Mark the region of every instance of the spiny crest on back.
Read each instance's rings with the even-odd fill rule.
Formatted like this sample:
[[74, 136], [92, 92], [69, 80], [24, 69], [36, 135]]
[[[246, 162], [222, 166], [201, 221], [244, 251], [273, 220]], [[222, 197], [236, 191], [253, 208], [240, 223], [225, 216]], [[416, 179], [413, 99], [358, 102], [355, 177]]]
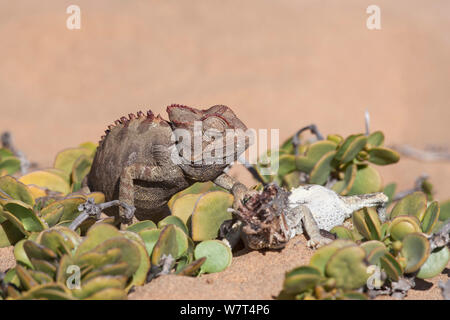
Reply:
[[147, 110], [146, 116], [142, 111], [138, 111], [137, 114], [130, 113], [127, 118], [124, 116], [114, 122], [114, 124], [109, 126], [104, 135], [99, 142], [102, 143], [111, 131], [117, 128], [127, 128], [133, 120], [142, 122], [144, 130], [147, 128], [147, 124], [154, 123], [152, 124], [163, 126], [170, 126], [173, 128], [182, 128], [192, 130], [196, 122], [202, 122], [205, 129], [212, 128], [219, 130], [232, 129], [238, 129], [247, 130], [247, 127], [241, 122], [230, 108], [224, 105], [215, 105], [207, 109], [202, 110], [179, 104], [172, 104], [167, 107], [168, 121], [164, 120], [159, 114], [156, 117], [151, 110]]
[[142, 111], [138, 111], [136, 114], [132, 113], [128, 114], [128, 118], [124, 116], [114, 121], [114, 123], [110, 125], [109, 124], [106, 130], [105, 129], [105, 134], [101, 136], [99, 143], [100, 144], [101, 144], [112, 130], [118, 127], [128, 127], [129, 123], [134, 120], [142, 120], [150, 122], [154, 122], [152, 121], [157, 120], [159, 121], [157, 122], [164, 121], [159, 114], [156, 118], [152, 111], [148, 110], [146, 114]]

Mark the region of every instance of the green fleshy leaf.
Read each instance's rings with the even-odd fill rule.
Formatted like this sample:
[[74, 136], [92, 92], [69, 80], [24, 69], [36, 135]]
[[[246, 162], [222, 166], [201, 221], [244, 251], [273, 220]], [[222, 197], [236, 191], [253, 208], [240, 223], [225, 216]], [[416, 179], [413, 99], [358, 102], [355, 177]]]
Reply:
[[362, 194], [373, 193], [381, 191], [382, 187], [382, 179], [378, 171], [374, 168], [370, 166], [359, 166], [354, 182], [351, 189], [347, 195], [357, 195]]
[[204, 273], [211, 273], [220, 272], [226, 269], [230, 265], [232, 260], [232, 256], [231, 249], [225, 244], [221, 241], [217, 240], [207, 240], [198, 244], [195, 249], [194, 252], [195, 259], [199, 259], [206, 256], [206, 260], [201, 267], [201, 271]]
[[397, 152], [391, 149], [383, 147], [376, 147], [369, 149], [368, 153], [369, 157], [368, 161], [375, 164], [380, 165], [387, 165], [397, 163], [400, 159], [400, 154]]
[[448, 247], [444, 246], [433, 251], [425, 262], [421, 267], [419, 272], [417, 275], [418, 278], [425, 279], [432, 278], [439, 274], [444, 270], [448, 263], [450, 259], [450, 253]]
[[375, 131], [369, 135], [367, 140], [367, 144], [371, 146], [379, 147], [383, 145], [385, 138], [383, 132], [379, 131]]
[[310, 176], [310, 183], [322, 185], [326, 183], [331, 172], [332, 168], [331, 163], [336, 153], [336, 151], [330, 151], [321, 157], [312, 170]]
[[422, 192], [415, 192], [409, 195], [408, 195], [402, 199], [396, 204], [392, 210], [390, 215], [391, 219], [397, 216], [402, 215], [406, 215], [415, 216], [421, 221], [425, 214], [427, 207], [427, 200], [426, 195]]

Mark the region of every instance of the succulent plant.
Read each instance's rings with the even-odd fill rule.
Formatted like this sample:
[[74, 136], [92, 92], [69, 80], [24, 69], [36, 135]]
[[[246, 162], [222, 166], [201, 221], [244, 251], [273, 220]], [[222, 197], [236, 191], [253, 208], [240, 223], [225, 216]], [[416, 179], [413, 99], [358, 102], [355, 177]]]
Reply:
[[12, 152], [8, 149], [4, 148], [0, 148], [0, 176], [9, 175], [13, 175], [19, 172], [20, 172], [21, 167], [21, 163], [20, 159], [15, 156], [13, 152]]
[[[56, 156], [54, 167], [31, 172], [22, 176], [17, 179], [9, 175], [0, 177], [0, 247], [12, 245], [24, 237], [29, 237], [32, 233], [40, 232], [56, 225], [61, 226], [68, 225], [79, 215], [78, 206], [89, 198], [94, 198], [97, 203], [104, 202], [104, 195], [96, 192], [90, 194], [72, 193], [79, 190], [81, 186], [81, 182], [89, 171], [91, 162], [96, 150], [96, 144], [88, 142], [81, 144], [78, 148], [68, 149], [61, 152]], [[84, 232], [89, 223], [85, 223], [82, 228]], [[7, 155], [9, 151], [4, 151], [0, 155]]]
[[[32, 172], [17, 178], [10, 176], [20, 171], [20, 160], [8, 149], [0, 149], [0, 247], [14, 245], [14, 255], [18, 265], [4, 274], [0, 274], [0, 299], [125, 299], [132, 286], [142, 285], [155, 276], [171, 273], [190, 276], [223, 271], [232, 263], [232, 251], [226, 243], [217, 239], [220, 226], [232, 217], [228, 209], [232, 206], [233, 198], [229, 193], [211, 183], [197, 183], [172, 197], [168, 204], [172, 214], [156, 224], [151, 221], [141, 221], [120, 230], [110, 224], [111, 218], [101, 221], [87, 220], [73, 231], [68, 227], [80, 214], [80, 207], [90, 198], [91, 203], [103, 203], [105, 199], [102, 193], [81, 194], [82, 181], [89, 171], [97, 145], [85, 142], [76, 148], [67, 149], [57, 154], [53, 167]], [[260, 158], [255, 168], [260, 170], [268, 166], [272, 155], [279, 155], [279, 170], [271, 175], [259, 175], [265, 183], [274, 181], [285, 187], [296, 187], [306, 183], [324, 185], [343, 195], [352, 195], [383, 191], [394, 205], [385, 219], [381, 219], [374, 208], [364, 208], [354, 213], [350, 223], [331, 229], [338, 239], [316, 251], [311, 258], [309, 265], [298, 267], [286, 273], [279, 299], [366, 299], [371, 292], [367, 285], [370, 276], [369, 267], [376, 266], [381, 270], [383, 288], [396, 286], [404, 280], [416, 277], [426, 279], [441, 273], [450, 259], [447, 228], [450, 215], [450, 202], [439, 203], [432, 200], [432, 185], [424, 178], [414, 191], [398, 196], [395, 183], [384, 186], [380, 175], [373, 165], [388, 165], [399, 161], [398, 153], [383, 146], [385, 138], [381, 130], [368, 135], [354, 134], [345, 139], [339, 135], [328, 135], [325, 140], [317, 133], [318, 140], [300, 143], [298, 136], [291, 137], [277, 150], [270, 150]], [[72, 287], [74, 278], [71, 270], [79, 269], [80, 287]]]
[[423, 234], [419, 233], [410, 233], [403, 238], [402, 241], [401, 251], [400, 251], [402, 259], [405, 259], [405, 263], [404, 270], [405, 273], [412, 273], [418, 271], [428, 258], [430, 249], [430, 245], [426, 238]]
[[[5, 278], [8, 299], [126, 299], [127, 293], [132, 286], [145, 284], [147, 273], [150, 268], [150, 261], [142, 239], [138, 236], [130, 236], [129, 231], [120, 231], [111, 225], [99, 223], [91, 227], [84, 238], [80, 237], [77, 233], [65, 227], [56, 227], [34, 234], [33, 239], [23, 240], [17, 243], [14, 249], [14, 253], [17, 263], [14, 269], [9, 270]], [[73, 270], [78, 271], [79, 281], [77, 286], [76, 278], [72, 277]]]
[[448, 221], [449, 218], [450, 220], [450, 200], [444, 201], [446, 202], [441, 203], [440, 208], [439, 221], [441, 222]]
[[78, 191], [81, 187], [82, 182], [84, 178], [89, 172], [96, 149], [96, 145], [92, 143], [88, 142], [82, 144], [78, 147], [64, 150], [57, 154], [55, 160], [53, 168], [44, 169], [31, 172], [19, 178], [19, 181], [25, 184], [34, 186], [37, 193], [46, 194], [46, 190], [58, 193], [62, 196], [65, 196], [72, 192]]
[[200, 273], [211, 273], [220, 272], [226, 269], [230, 265], [232, 260], [232, 256], [231, 249], [224, 242], [217, 240], [206, 240], [201, 242], [195, 247], [194, 254], [195, 259], [200, 259], [205, 258], [204, 262], [200, 268]]
[[185, 195], [197, 195], [205, 193], [211, 191], [224, 191], [226, 190], [222, 188], [211, 182], [198, 182], [196, 183], [195, 183], [189, 187], [181, 191], [176, 194], [168, 201], [168, 205], [171, 210], [173, 209], [173, 205], [177, 199]]
[[397, 240], [402, 241], [405, 236], [411, 233], [417, 232], [421, 232], [420, 225], [420, 221], [414, 216], [410, 216], [404, 215], [406, 216], [400, 216], [396, 217], [391, 221], [389, 225], [388, 232], [393, 241]]
[[26, 238], [34, 233], [42, 231], [54, 226], [62, 226], [67, 225], [79, 215], [78, 206], [83, 203], [89, 198], [94, 198], [97, 203], [104, 202], [104, 195], [97, 192], [86, 195], [81, 194], [68, 196], [59, 200], [51, 199], [45, 202], [37, 202], [30, 187], [10, 176], [2, 176], [0, 180], [0, 247], [3, 247], [14, 244], [22, 238]]
[[[64, 197], [35, 194], [32, 185], [28, 185], [10, 176], [0, 177], [0, 246], [15, 245], [14, 252], [18, 267], [10, 270], [5, 276], [6, 298], [11, 299], [124, 299], [131, 286], [144, 284], [152, 276], [169, 273], [173, 270], [176, 274], [194, 276], [203, 273], [219, 272], [229, 266], [232, 257], [230, 248], [222, 242], [214, 240], [217, 236], [220, 225], [224, 220], [230, 218], [227, 208], [231, 206], [233, 199], [231, 195], [223, 191], [212, 191], [198, 194], [199, 200], [190, 208], [189, 229], [184, 220], [176, 215], [171, 215], [160, 221], [157, 225], [151, 221], [140, 221], [119, 232], [106, 218], [102, 223], [87, 220], [74, 230], [67, 228], [80, 214], [80, 207], [84, 206], [89, 198], [92, 204], [105, 202], [102, 193], [93, 193], [86, 195], [79, 193], [70, 193]], [[60, 154], [54, 169], [35, 172], [44, 177], [52, 175], [61, 179], [69, 172], [68, 168], [72, 166], [72, 174], [70, 179], [74, 181], [83, 175], [76, 176], [76, 164], [85, 161], [86, 153], [75, 148]], [[81, 289], [70, 289], [68, 282], [70, 274], [65, 271], [72, 266], [78, 266], [80, 270]], [[183, 198], [184, 196], [177, 195], [181, 200], [179, 206], [176, 201], [172, 201], [177, 211], [184, 208]], [[199, 185], [199, 193], [212, 187]], [[196, 236], [197, 243], [190, 238], [191, 234]], [[80, 151], [82, 156], [75, 157]]]
[[[357, 134], [351, 135], [345, 139], [338, 135], [330, 135], [325, 139], [321, 139], [312, 142], [308, 141], [300, 144], [294, 143], [296, 139], [292, 137], [285, 141], [279, 150], [270, 150], [261, 156], [254, 168], [258, 171], [263, 183], [275, 182], [288, 188], [293, 188], [306, 183], [324, 185], [343, 195], [353, 195], [377, 192], [383, 190], [383, 184], [380, 174], [371, 164], [380, 165], [389, 165], [399, 161], [399, 153], [383, 146], [384, 136], [380, 130], [369, 135]], [[262, 169], [267, 167], [271, 158], [274, 154], [279, 156], [279, 169], [271, 175], [261, 175]]]
[[34, 205], [35, 199], [32, 193], [28, 187], [11, 176], [2, 176], [0, 179], [0, 204], [4, 204], [4, 201], [11, 200], [17, 200], [21, 201], [26, 204], [30, 205]]
[[37, 170], [39, 171], [34, 171], [27, 174], [19, 178], [19, 181], [27, 185], [33, 185], [39, 187], [43, 189], [47, 189], [58, 193], [62, 195], [67, 195], [70, 191], [70, 185], [68, 181], [67, 181], [61, 176], [51, 171], [43, 170]]
[[367, 272], [366, 251], [358, 246], [354, 242], [347, 240], [337, 240], [317, 250], [311, 258], [309, 265], [296, 268], [286, 273], [283, 288], [277, 299], [302, 299], [306, 300], [317, 299], [367, 299], [367, 297], [358, 290], [365, 285], [369, 275]]
[[[402, 240], [392, 241], [387, 234], [379, 240], [370, 240], [363, 242], [358, 246], [354, 241], [347, 239], [339, 239], [317, 250], [311, 258], [309, 266], [302, 266], [286, 273], [283, 289], [280, 293], [278, 299], [325, 299], [362, 298], [367, 297], [362, 293], [367, 291], [371, 296], [386, 293], [392, 293], [399, 294], [398, 290], [407, 290], [402, 289], [404, 283], [410, 283], [411, 276], [424, 279], [433, 277], [442, 272], [449, 260], [450, 256], [447, 246], [442, 246], [430, 251], [430, 244], [428, 236], [421, 232], [412, 232], [405, 235]], [[379, 289], [368, 288], [368, 280], [370, 275], [369, 268], [374, 266], [380, 267], [381, 273], [379, 277]], [[367, 235], [372, 236], [365, 222], [361, 228], [366, 228]], [[364, 217], [360, 215], [359, 219], [364, 221]], [[366, 218], [370, 216], [366, 213]], [[348, 233], [343, 234], [348, 237]]]
[[383, 235], [381, 225], [376, 209], [372, 208], [364, 208], [355, 212], [354, 211], [352, 218], [353, 224], [358, 232], [365, 238], [369, 240], [380, 240]]
[[[233, 196], [221, 188], [215, 186], [211, 183], [197, 183], [192, 186], [173, 196], [168, 204], [172, 214], [160, 221], [157, 226], [147, 221], [142, 221], [130, 226], [127, 230], [138, 232], [144, 242], [153, 264], [161, 266], [163, 257], [171, 256], [175, 260], [172, 267], [176, 270], [176, 274], [193, 276], [206, 273], [220, 272], [229, 266], [232, 258], [231, 249], [224, 242], [216, 240], [220, 227], [224, 221], [231, 219], [231, 213], [227, 210], [233, 205]], [[155, 272], [160, 272], [160, 268]]]
[[193, 241], [211, 240], [217, 238], [219, 231], [219, 229], [223, 222], [232, 218], [231, 214], [227, 209], [231, 207], [233, 203], [233, 196], [228, 192], [217, 190], [219, 191], [210, 191], [205, 193], [195, 194], [185, 194], [176, 198], [176, 199], [172, 204], [172, 215], [178, 218], [189, 226], [190, 234]]
[[[335, 227], [330, 231], [339, 238], [328, 245], [317, 250], [311, 258], [310, 265], [297, 268], [286, 274], [284, 286], [279, 298], [315, 299], [337, 299], [344, 296], [344, 292], [357, 290], [359, 294], [366, 291], [371, 297], [378, 294], [391, 294], [402, 297], [414, 283], [413, 278], [431, 278], [442, 272], [450, 260], [450, 253], [447, 246], [448, 240], [449, 220], [442, 221], [440, 217], [440, 207], [437, 201], [427, 202], [427, 195], [423, 192], [414, 192], [404, 197], [396, 203], [388, 215], [389, 220], [382, 222], [374, 208], [364, 208], [353, 213], [352, 222], [352, 228], [341, 226]], [[366, 282], [368, 278], [367, 269], [371, 266], [377, 266], [385, 276], [380, 278], [380, 288], [376, 289], [368, 288]], [[323, 284], [328, 282], [334, 285], [331, 291]], [[434, 241], [437, 236], [440, 240]]]
[[420, 220], [422, 220], [427, 208], [427, 199], [426, 195], [422, 192], [415, 192], [409, 195], [408, 195], [399, 201], [397, 203], [393, 208], [390, 214], [391, 219], [397, 216], [402, 215], [416, 216]]
[[[141, 221], [130, 226], [125, 230], [137, 233], [143, 241], [148, 254], [154, 267], [152, 272], [153, 276], [161, 274], [163, 268], [169, 256], [173, 259], [165, 273], [167, 273], [174, 268], [176, 274], [193, 276], [205, 273], [219, 272], [228, 267], [231, 262], [232, 257], [231, 250], [226, 244], [221, 241], [215, 240], [217, 233], [213, 236], [214, 238], [199, 242], [194, 240], [189, 236], [191, 232], [182, 219], [174, 215], [170, 215], [159, 222], [157, 226], [152, 221]], [[176, 201], [181, 201], [187, 195], [184, 195]]]
[[447, 246], [443, 246], [432, 251], [426, 261], [421, 266], [417, 275], [418, 278], [425, 279], [433, 278], [435, 276], [441, 273], [445, 268], [450, 260], [450, 252]]
[[422, 192], [415, 192], [406, 196], [396, 203], [389, 215], [390, 219], [382, 224], [375, 211], [370, 208], [366, 208], [354, 213], [352, 220], [354, 229], [350, 230], [344, 227], [338, 227], [331, 231], [340, 239], [347, 239], [356, 240], [355, 232], [360, 235], [361, 246], [366, 250], [368, 260], [371, 264], [380, 266], [387, 275], [389, 281], [397, 282], [405, 276], [413, 274], [420, 278], [431, 278], [442, 272], [449, 260], [449, 250], [445, 244], [430, 246], [433, 235], [445, 224], [440, 219], [440, 210], [439, 203], [435, 201], [427, 203], [427, 195]]
[[180, 228], [173, 224], [168, 224], [162, 228], [158, 239], [154, 246], [151, 257], [152, 264], [157, 265], [161, 265], [161, 259], [165, 254], [166, 256], [171, 255], [175, 259], [177, 259], [183, 255], [187, 251], [188, 247], [188, 242], [187, 235]]

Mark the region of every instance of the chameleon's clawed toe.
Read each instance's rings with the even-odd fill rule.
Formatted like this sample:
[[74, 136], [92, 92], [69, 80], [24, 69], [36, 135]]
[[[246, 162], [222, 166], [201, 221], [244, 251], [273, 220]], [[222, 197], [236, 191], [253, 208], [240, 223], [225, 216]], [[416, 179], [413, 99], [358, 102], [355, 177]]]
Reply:
[[324, 237], [321, 236], [313, 239], [311, 239], [307, 242], [307, 246], [312, 249], [317, 249], [328, 244], [332, 242], [334, 240]]
[[123, 202], [121, 202], [120, 205], [121, 206], [120, 211], [120, 215], [121, 223], [126, 224], [132, 224], [133, 222], [134, 215], [136, 208]]
[[80, 213], [72, 222], [68, 227], [72, 230], [76, 230], [86, 219], [91, 218], [96, 219], [94, 220], [99, 220], [100, 218], [101, 213], [104, 207], [104, 204], [96, 204], [94, 198], [88, 198], [85, 203], [83, 203], [78, 206], [78, 210]]

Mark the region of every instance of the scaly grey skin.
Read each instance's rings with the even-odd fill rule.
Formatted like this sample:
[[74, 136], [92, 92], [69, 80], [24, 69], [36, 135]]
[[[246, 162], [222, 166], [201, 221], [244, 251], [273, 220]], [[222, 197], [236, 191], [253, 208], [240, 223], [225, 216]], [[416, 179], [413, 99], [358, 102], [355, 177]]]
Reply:
[[304, 228], [310, 239], [308, 243], [309, 247], [317, 248], [331, 242], [331, 240], [321, 235], [320, 230], [330, 231], [333, 227], [342, 225], [347, 218], [351, 217], [352, 213], [365, 207], [382, 207], [388, 200], [387, 196], [381, 192], [377, 193], [348, 196], [342, 196], [330, 189], [319, 185], [306, 185], [291, 190], [289, 198], [289, 205], [292, 209], [287, 212], [287, 221], [292, 231], [292, 237], [303, 232], [301, 221], [303, 222]]
[[[188, 160], [185, 155], [177, 155], [183, 160], [181, 164], [173, 160], [174, 149], [176, 154], [179, 150], [176, 143], [177, 129], [186, 129], [193, 141], [194, 131], [194, 121], [201, 121], [204, 132], [208, 130], [214, 130], [224, 137], [226, 129], [239, 129], [246, 131], [246, 127], [236, 116], [230, 108], [222, 105], [217, 105], [205, 110], [201, 110], [179, 105], [172, 105], [167, 108], [169, 122], [159, 116], [155, 117], [150, 110], [146, 115], [139, 111], [136, 115], [130, 114], [128, 118], [123, 117], [115, 122], [115, 126], [109, 126], [101, 140], [94, 159], [91, 170], [87, 178], [87, 185], [91, 191], [99, 191], [105, 194], [106, 201], [118, 200], [122, 203], [136, 208], [134, 215], [139, 221], [149, 219], [157, 222], [170, 213], [166, 202], [175, 194], [196, 182], [211, 181], [231, 192], [235, 198], [235, 207], [243, 197], [248, 188], [223, 172], [230, 163], [216, 164], [194, 163], [198, 156], [194, 151]], [[105, 214], [120, 217], [122, 223], [130, 223], [131, 219], [124, 206], [107, 208]], [[244, 148], [240, 150], [234, 145], [230, 160], [236, 160], [239, 155], [237, 149], [242, 153], [248, 146], [247, 139]], [[202, 139], [202, 152], [211, 146], [213, 142]], [[227, 143], [223, 138], [223, 147]]]

